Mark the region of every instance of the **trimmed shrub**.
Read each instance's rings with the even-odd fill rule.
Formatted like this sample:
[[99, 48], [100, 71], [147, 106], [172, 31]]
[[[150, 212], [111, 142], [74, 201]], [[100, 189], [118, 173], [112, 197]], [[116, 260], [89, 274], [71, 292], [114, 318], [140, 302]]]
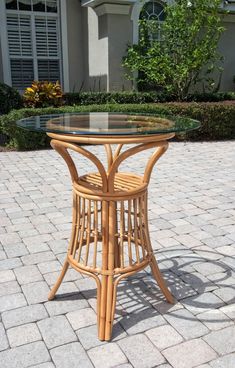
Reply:
[[[150, 92], [86, 92], [82, 92], [80, 93], [68, 93], [64, 94], [63, 98], [66, 105], [80, 105], [103, 104], [116, 104], [135, 104], [158, 103], [162, 103], [175, 101], [175, 96], [168, 94], [170, 93]], [[235, 92], [219, 92], [217, 93], [201, 93], [193, 94], [189, 95], [186, 102], [216, 102], [228, 100], [235, 100]]]
[[17, 127], [14, 123], [18, 120], [26, 117], [39, 115], [72, 112], [97, 112], [101, 111], [112, 112], [121, 112], [155, 114], [169, 115], [172, 114], [183, 116], [187, 116], [201, 121], [201, 128], [195, 131], [191, 131], [184, 135], [184, 139], [196, 140], [216, 140], [235, 139], [235, 104], [227, 102], [228, 103], [176, 103], [154, 104], [136, 105], [138, 104], [120, 104], [80, 106], [66, 106], [58, 108], [24, 109], [11, 111], [8, 115], [4, 115], [0, 117], [0, 129], [10, 137], [10, 145], [18, 149], [36, 149], [48, 146], [49, 140], [45, 133], [40, 133], [30, 132]]
[[17, 90], [5, 84], [1, 83], [0, 84], [0, 115], [3, 114], [7, 114], [10, 110], [22, 108], [23, 104], [22, 98]]

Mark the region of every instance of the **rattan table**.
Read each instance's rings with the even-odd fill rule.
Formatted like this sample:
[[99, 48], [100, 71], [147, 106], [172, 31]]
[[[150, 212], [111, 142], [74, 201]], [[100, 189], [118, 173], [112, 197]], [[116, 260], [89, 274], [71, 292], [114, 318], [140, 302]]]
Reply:
[[[151, 115], [110, 113], [75, 113], [37, 116], [24, 119], [17, 122], [17, 126], [34, 131], [45, 131], [51, 139], [51, 145], [63, 158], [68, 166], [72, 180], [73, 200], [72, 231], [66, 259], [60, 275], [49, 295], [49, 300], [53, 299], [64, 277], [69, 266], [80, 272], [93, 278], [97, 285], [97, 313], [98, 335], [100, 340], [110, 341], [115, 310], [117, 286], [122, 279], [134, 274], [150, 265], [154, 277], [168, 302], [173, 303], [174, 300], [164, 281], [153, 253], [149, 235], [148, 224], [147, 192], [152, 170], [158, 160], [168, 148], [168, 142], [176, 133], [198, 128], [200, 125], [197, 121], [187, 118]], [[150, 149], [154, 149], [149, 158], [147, 156], [145, 169], [142, 176], [135, 174], [135, 166], [138, 166], [138, 159], [133, 166], [133, 172], [120, 171], [120, 166], [125, 160], [138, 153]], [[82, 155], [90, 162], [89, 166], [96, 166], [95, 171], [79, 175], [75, 161], [71, 155], [71, 151]], [[96, 155], [90, 152], [85, 144], [103, 145], [107, 155], [107, 165], [104, 165]]]

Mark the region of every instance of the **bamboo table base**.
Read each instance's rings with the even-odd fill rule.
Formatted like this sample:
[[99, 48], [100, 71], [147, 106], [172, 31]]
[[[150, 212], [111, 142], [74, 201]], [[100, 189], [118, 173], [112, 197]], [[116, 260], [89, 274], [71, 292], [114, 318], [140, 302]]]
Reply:
[[[153, 167], [156, 162], [167, 149], [168, 145], [167, 141], [172, 135], [160, 135], [152, 137], [152, 141], [146, 141], [145, 137], [133, 139], [124, 137], [113, 154], [111, 144], [118, 141], [105, 138], [94, 143], [104, 143], [107, 154], [108, 166], [106, 171], [100, 160], [90, 152], [77, 144], [84, 138], [48, 133], [52, 138], [51, 145], [65, 160], [70, 171], [73, 185], [73, 209], [72, 232], [66, 260], [60, 275], [49, 295], [49, 300], [53, 299], [65, 275], [69, 265], [78, 271], [95, 279], [97, 286], [97, 313], [98, 335], [100, 340], [110, 341], [115, 310], [117, 286], [122, 279], [139, 271], [150, 265], [152, 273], [168, 302], [173, 303], [173, 297], [166, 286], [154, 256], [149, 236], [147, 212], [147, 189]], [[149, 159], [143, 177], [132, 173], [118, 172], [120, 164], [129, 157], [137, 153], [155, 147], [155, 151]], [[96, 172], [79, 176], [74, 162], [67, 150], [77, 152], [89, 159], [97, 168]], [[123, 143], [141, 143], [121, 153]]]

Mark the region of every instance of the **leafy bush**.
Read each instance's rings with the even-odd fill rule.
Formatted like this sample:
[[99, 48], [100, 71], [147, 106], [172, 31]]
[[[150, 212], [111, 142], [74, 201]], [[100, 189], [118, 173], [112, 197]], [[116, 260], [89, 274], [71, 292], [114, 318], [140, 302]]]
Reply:
[[182, 0], [171, 2], [165, 5], [164, 10], [165, 16], [161, 16], [164, 20], [161, 25], [155, 19], [150, 20], [141, 15], [145, 10], [145, 5], [140, 15], [139, 32], [139, 43], [128, 47], [127, 54], [123, 60], [123, 66], [129, 70], [129, 79], [136, 79], [145, 84], [150, 84], [156, 90], [163, 90], [175, 95], [178, 100], [185, 100], [192, 88], [195, 89], [199, 83], [206, 90], [215, 90], [216, 84], [213, 76], [222, 72], [221, 64], [222, 58], [218, 51], [218, 43], [221, 35], [225, 29], [222, 24], [222, 18], [220, 12], [221, 0]]
[[[168, 102], [175, 101], [174, 96], [168, 93], [148, 92], [82, 92], [80, 93], [68, 93], [64, 94], [63, 98], [66, 105], [85, 105], [114, 103], [123, 104], [140, 104], [151, 103]], [[216, 93], [202, 93], [192, 94], [188, 95], [187, 101], [204, 102], [215, 102], [227, 100], [235, 100], [235, 92], [220, 92]]]
[[32, 86], [27, 88], [23, 96], [24, 105], [27, 107], [35, 107], [33, 108], [41, 107], [45, 107], [52, 106], [57, 107], [61, 105], [62, 103], [62, 98], [63, 96], [61, 87], [59, 83], [60, 82], [52, 83], [54, 82], [42, 81], [33, 81]]
[[7, 114], [10, 110], [15, 109], [21, 108], [23, 106], [22, 99], [18, 91], [15, 89], [5, 84], [1, 83], [0, 84], [0, 115], [3, 114]]
[[15, 123], [17, 120], [31, 116], [46, 114], [64, 113], [71, 112], [97, 112], [101, 111], [138, 113], [161, 114], [174, 114], [182, 116], [187, 116], [199, 120], [202, 124], [200, 129], [188, 132], [185, 136], [185, 139], [195, 140], [216, 140], [235, 139], [235, 103], [174, 103], [154, 104], [136, 105], [138, 104], [120, 105], [115, 104], [105, 105], [75, 106], [67, 106], [58, 108], [24, 109], [11, 111], [8, 115], [4, 115], [0, 117], [0, 129], [10, 137], [10, 145], [18, 149], [36, 149], [49, 146], [49, 140], [45, 133], [40, 133], [30, 132], [17, 127]]

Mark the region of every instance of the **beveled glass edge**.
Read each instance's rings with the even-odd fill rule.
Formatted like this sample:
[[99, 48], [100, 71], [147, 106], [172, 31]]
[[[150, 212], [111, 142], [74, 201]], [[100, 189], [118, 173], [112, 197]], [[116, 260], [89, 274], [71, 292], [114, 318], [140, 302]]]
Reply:
[[[18, 127], [27, 131], [42, 133], [52, 133], [64, 135], [70, 135], [103, 136], [129, 136], [154, 135], [172, 133], [182, 133], [198, 129], [202, 126], [199, 120], [193, 119], [189, 117], [171, 114], [159, 114], [145, 113], [123, 112], [97, 111], [91, 112], [67, 112], [55, 114], [32, 115], [32, 116], [15, 121], [17, 126]], [[20, 123], [38, 117], [46, 117], [50, 118], [62, 116], [66, 114], [77, 115], [88, 115], [91, 113], [101, 113], [99, 114], [106, 113], [118, 115], [155, 117], [159, 117], [169, 119], [176, 123], [180, 120], [184, 119], [191, 122], [195, 124], [193, 127], [189, 127], [180, 129], [175, 129], [151, 130], [147, 132], [134, 132], [115, 133], [115, 131], [106, 132], [102, 131], [102, 133], [93, 132], [85, 131], [66, 131], [54, 129], [44, 129], [30, 128], [20, 125]]]

